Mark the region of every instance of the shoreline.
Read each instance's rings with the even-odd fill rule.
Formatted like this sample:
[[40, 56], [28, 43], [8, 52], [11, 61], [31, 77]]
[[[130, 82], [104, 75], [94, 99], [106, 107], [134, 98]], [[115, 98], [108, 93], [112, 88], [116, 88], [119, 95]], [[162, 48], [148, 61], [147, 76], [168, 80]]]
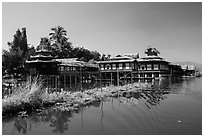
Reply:
[[74, 92], [62, 90], [63, 91], [59, 92], [48, 93], [48, 91], [46, 88], [42, 88], [40, 84], [34, 83], [35, 88], [31, 88], [29, 92], [25, 96], [18, 98], [15, 97], [18, 95], [15, 95], [2, 99], [2, 114], [3, 118], [6, 117], [15, 115], [26, 116], [31, 113], [36, 111], [38, 112], [43, 110], [49, 107], [63, 111], [74, 111], [80, 109], [81, 107], [89, 105], [95, 102], [100, 101], [105, 98], [108, 97], [116, 97], [120, 96], [124, 93], [133, 92], [140, 92], [143, 90], [147, 90], [151, 88], [151, 85], [146, 83], [137, 83], [129, 84], [121, 86], [110, 86], [99, 88], [90, 89], [82, 91], [78, 91]]

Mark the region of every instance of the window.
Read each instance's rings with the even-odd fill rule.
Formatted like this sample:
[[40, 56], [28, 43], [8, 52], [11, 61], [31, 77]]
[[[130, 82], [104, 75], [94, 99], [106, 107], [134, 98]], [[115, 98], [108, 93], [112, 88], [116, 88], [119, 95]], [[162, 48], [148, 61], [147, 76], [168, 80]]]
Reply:
[[73, 67], [74, 72], [76, 69], [76, 67]]
[[167, 65], [161, 64], [161, 65], [160, 69], [164, 70], [168, 70], [168, 69]]
[[122, 64], [120, 62], [119, 67], [119, 69], [122, 69]]
[[135, 63], [132, 63], [132, 69], [136, 69], [136, 67]]
[[138, 77], [138, 74], [134, 74], [134, 77]]
[[152, 77], [152, 74], [147, 74], [147, 77]]
[[67, 65], [66, 70], [69, 71], [69, 66], [68, 67]]
[[60, 71], [63, 71], [64, 70], [64, 66], [60, 66]]
[[125, 63], [125, 69], [130, 69], [130, 63]]
[[158, 64], [154, 64], [153, 70], [154, 69], [155, 70], [159, 70], [159, 65]]
[[151, 69], [151, 64], [147, 64], [147, 70], [151, 70], [152, 68]]
[[104, 66], [105, 65], [101, 64], [101, 70], [104, 70]]
[[112, 64], [112, 69], [115, 70], [116, 68], [116, 64]]
[[111, 69], [111, 68], [110, 64], [107, 64], [105, 69], [108, 69], [106, 70], [110, 69]]
[[140, 68], [140, 70], [145, 70], [145, 65], [141, 65]]
[[144, 77], [144, 74], [140, 74], [140, 77]]
[[154, 77], [159, 77], [159, 74], [157, 72], [155, 75], [154, 73]]

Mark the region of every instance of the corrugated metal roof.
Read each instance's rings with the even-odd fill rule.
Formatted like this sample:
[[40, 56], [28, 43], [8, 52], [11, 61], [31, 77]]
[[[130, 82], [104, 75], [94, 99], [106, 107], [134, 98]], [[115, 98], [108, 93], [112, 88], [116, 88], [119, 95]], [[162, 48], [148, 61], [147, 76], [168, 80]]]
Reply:
[[37, 59], [37, 60], [26, 61], [26, 63], [30, 63], [43, 62], [41, 63], [45, 62], [43, 63], [52, 62], [56, 62], [61, 64], [59, 65], [67, 66], [71, 66], [86, 67], [91, 67], [98, 68], [98, 64], [94, 64], [81, 61], [77, 61], [76, 59], [78, 58], [70, 58], [68, 59], [54, 59], [46, 61]]
[[40, 55], [31, 56], [31, 58], [36, 58], [40, 57], [47, 58], [52, 58], [52, 56], [50, 55], [47, 56], [39, 54]]
[[128, 60], [113, 60], [101, 61], [96, 62], [98, 63], [118, 63], [131, 62], [135, 61], [135, 59], [130, 59]]
[[82, 67], [91, 67], [98, 68], [98, 65], [85, 63], [86, 64], [83, 64], [78, 62], [74, 62], [72, 63], [60, 64], [60, 66], [69, 66]]
[[63, 63], [70, 62], [81, 62], [76, 60], [79, 58], [66, 58], [64, 59], [55, 59], [55, 60]]
[[57, 62], [54, 60], [50, 60], [46, 61], [37, 59], [37, 60], [26, 61], [26, 63], [30, 63], [43, 62]]
[[93, 67], [98, 68], [98, 64], [87, 63], [87, 62], [82, 61], [78, 61], [77, 58], [69, 58], [65, 59], [57, 59], [55, 60], [61, 62], [60, 66], [61, 65], [66, 66], [71, 66], [86, 67]]
[[143, 58], [138, 58], [137, 60], [138, 62], [143, 61], [161, 61], [170, 62], [161, 57], [155, 56], [150, 56], [152, 57], [148, 56]]
[[118, 57], [113, 57], [109, 59], [111, 60], [129, 60], [133, 58], [126, 56], [120, 56]]

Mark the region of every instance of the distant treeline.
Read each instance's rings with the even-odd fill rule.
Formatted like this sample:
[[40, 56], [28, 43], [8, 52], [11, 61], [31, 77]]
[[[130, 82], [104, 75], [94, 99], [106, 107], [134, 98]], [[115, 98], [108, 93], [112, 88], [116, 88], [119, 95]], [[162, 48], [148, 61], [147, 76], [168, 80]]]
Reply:
[[3, 50], [2, 57], [2, 72], [4, 77], [6, 74], [15, 76], [13, 77], [15, 78], [27, 75], [26, 74], [26, 71], [24, 66], [26, 60], [29, 60], [31, 55], [36, 55], [36, 50], [41, 49], [43, 45], [44, 47], [42, 48], [46, 48], [53, 52], [51, 53], [54, 58], [77, 58], [81, 61], [83, 61], [87, 62], [92, 61], [106, 60], [111, 56], [109, 55], [104, 55], [106, 54], [101, 55], [99, 52], [95, 51], [91, 51], [83, 47], [74, 47], [67, 36], [67, 32], [63, 27], [59, 26], [53, 28], [51, 28], [51, 32], [49, 33], [49, 37], [47, 37], [41, 38], [40, 43], [36, 48], [34, 46], [30, 46], [27, 42], [26, 28], [22, 28], [21, 30], [18, 29], [14, 35], [13, 41], [12, 42], [8, 42], [9, 50]]

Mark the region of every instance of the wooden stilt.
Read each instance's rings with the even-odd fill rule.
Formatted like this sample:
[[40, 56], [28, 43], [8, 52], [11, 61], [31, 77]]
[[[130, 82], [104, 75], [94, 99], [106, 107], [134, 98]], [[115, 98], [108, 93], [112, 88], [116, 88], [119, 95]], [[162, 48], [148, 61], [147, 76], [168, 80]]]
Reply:
[[70, 77], [70, 81], [69, 79], [70, 85], [70, 89], [71, 87], [71, 74]]
[[131, 71], [131, 77], [130, 75], [131, 79], [131, 84], [133, 84], [133, 73]]
[[57, 76], [57, 85], [58, 89], [57, 92], [59, 90], [60, 86], [60, 76]]
[[111, 86], [112, 84], [112, 71], [111, 73]]
[[57, 89], [57, 75], [55, 75], [55, 89]]
[[100, 78], [100, 83], [101, 93], [102, 91], [102, 77], [101, 70], [101, 66], [99, 66], [99, 70]]
[[82, 91], [82, 85], [83, 87], [82, 83], [83, 85], [83, 78], [82, 71], [82, 67], [80, 67], [80, 87]]
[[117, 86], [119, 86], [119, 73], [117, 68]]
[[62, 88], [65, 88], [66, 84], [66, 75], [64, 75], [64, 87]]
[[75, 74], [75, 87], [77, 87], [77, 78]]

